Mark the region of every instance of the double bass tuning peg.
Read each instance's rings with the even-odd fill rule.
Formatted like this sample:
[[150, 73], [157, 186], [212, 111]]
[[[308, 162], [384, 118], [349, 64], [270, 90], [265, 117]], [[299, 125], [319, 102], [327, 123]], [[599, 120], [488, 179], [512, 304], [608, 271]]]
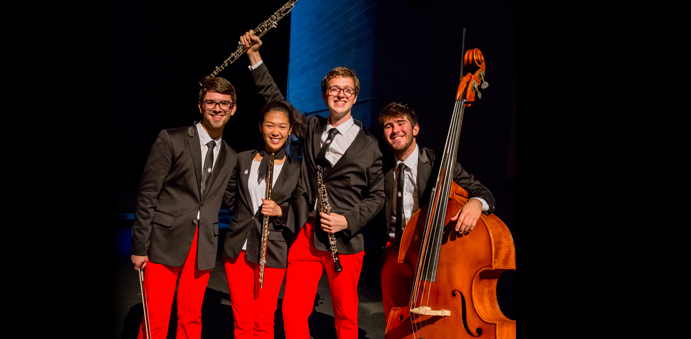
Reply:
[[[472, 84], [471, 88], [476, 95], [481, 99], [481, 93], [478, 86], [477, 82], [473, 81]], [[483, 86], [485, 83], [486, 82], [483, 82]], [[485, 88], [484, 86], [483, 89]]]
[[481, 71], [478, 72], [478, 77], [481, 81], [481, 88], [484, 89], [488, 88], [489, 85], [487, 81], [486, 83], [484, 76], [485, 76], [485, 72], [481, 70]]

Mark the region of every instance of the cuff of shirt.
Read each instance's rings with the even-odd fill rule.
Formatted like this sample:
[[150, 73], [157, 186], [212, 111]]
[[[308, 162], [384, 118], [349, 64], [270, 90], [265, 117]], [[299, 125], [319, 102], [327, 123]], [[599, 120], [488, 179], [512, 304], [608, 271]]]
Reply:
[[474, 198], [470, 198], [469, 201], [474, 199], [479, 200], [482, 204], [482, 211], [485, 212], [489, 210], [489, 206], [487, 202], [482, 198], [476, 197], [472, 197]]
[[256, 63], [256, 64], [248, 66], [249, 69], [252, 70], [256, 69], [257, 68], [262, 64], [263, 64], [263, 60], [261, 60]]

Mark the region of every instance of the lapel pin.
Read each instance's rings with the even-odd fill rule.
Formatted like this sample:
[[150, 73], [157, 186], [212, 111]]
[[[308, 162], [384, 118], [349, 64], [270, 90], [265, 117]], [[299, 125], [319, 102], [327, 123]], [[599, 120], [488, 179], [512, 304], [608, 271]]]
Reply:
[[248, 170], [246, 169], [244, 172], [244, 174], [248, 174]]

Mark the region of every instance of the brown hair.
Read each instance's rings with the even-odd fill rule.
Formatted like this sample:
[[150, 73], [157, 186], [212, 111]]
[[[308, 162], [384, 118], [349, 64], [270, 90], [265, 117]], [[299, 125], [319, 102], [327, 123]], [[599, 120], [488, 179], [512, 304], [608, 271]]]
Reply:
[[234, 87], [229, 81], [224, 78], [220, 77], [205, 76], [201, 81], [202, 89], [200, 90], [198, 99], [200, 103], [205, 96], [207, 92], [214, 92], [222, 94], [230, 95], [233, 103], [237, 104], [237, 95]]
[[403, 117], [407, 118], [413, 128], [415, 126], [418, 124], [418, 119], [417, 115], [413, 109], [406, 105], [396, 102], [392, 102], [385, 107], [381, 112], [379, 116], [379, 122], [382, 127], [386, 121], [393, 117]]
[[359, 80], [354, 71], [348, 68], [344, 67], [336, 67], [327, 73], [327, 74], [323, 79], [321, 83], [322, 93], [326, 93], [329, 82], [334, 78], [339, 77], [349, 77], [353, 79], [354, 85], [355, 95], [359, 94], [360, 86]]

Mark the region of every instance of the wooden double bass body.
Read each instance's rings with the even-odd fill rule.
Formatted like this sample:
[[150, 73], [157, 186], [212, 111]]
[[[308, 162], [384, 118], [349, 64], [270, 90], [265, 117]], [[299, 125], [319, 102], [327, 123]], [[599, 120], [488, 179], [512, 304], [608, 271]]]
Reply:
[[455, 162], [462, 118], [464, 108], [469, 106], [484, 79], [484, 59], [478, 48], [467, 52], [465, 56], [465, 65], [478, 66], [478, 72], [463, 77], [457, 96], [457, 109], [454, 113], [444, 156], [437, 181], [430, 203], [415, 213], [408, 222], [402, 235], [398, 254], [385, 256], [383, 275], [387, 270], [387, 265], [406, 265], [411, 279], [391, 279], [391, 286], [382, 285], [383, 293], [393, 293], [394, 305], [388, 313], [385, 339], [413, 338], [419, 339], [446, 338], [516, 338], [516, 321], [506, 317], [499, 308], [496, 292], [498, 278], [505, 270], [516, 270], [515, 247], [511, 233], [505, 224], [494, 214], [482, 214], [472, 232], [462, 235], [455, 231], [456, 222], [450, 220], [468, 201], [468, 193], [451, 179]]

